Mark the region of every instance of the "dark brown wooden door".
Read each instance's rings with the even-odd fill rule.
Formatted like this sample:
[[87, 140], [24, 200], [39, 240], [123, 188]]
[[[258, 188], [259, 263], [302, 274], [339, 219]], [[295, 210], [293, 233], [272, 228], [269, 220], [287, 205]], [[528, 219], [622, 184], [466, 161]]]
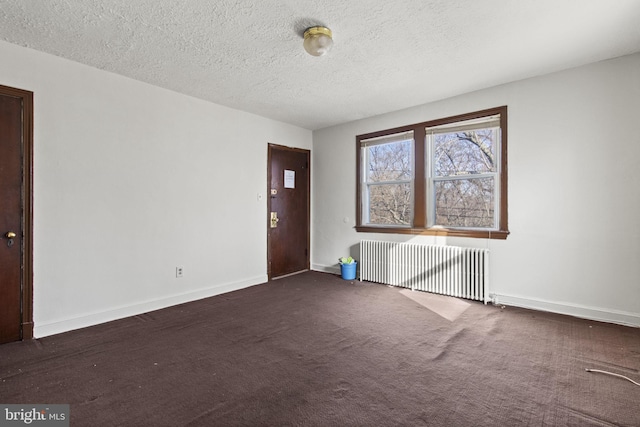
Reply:
[[0, 343], [4, 343], [32, 337], [33, 333], [32, 310], [32, 245], [31, 222], [32, 130], [32, 110], [33, 93], [0, 85]]
[[310, 169], [310, 151], [285, 147], [269, 144], [269, 180], [270, 186], [268, 190], [268, 235], [269, 279], [308, 270], [310, 266]]
[[22, 118], [22, 99], [15, 97], [0, 95], [0, 206], [2, 206], [0, 213], [0, 269], [2, 276], [0, 282], [0, 343], [21, 340], [21, 243], [22, 239], [21, 214], [21, 193], [22, 183], [21, 164]]

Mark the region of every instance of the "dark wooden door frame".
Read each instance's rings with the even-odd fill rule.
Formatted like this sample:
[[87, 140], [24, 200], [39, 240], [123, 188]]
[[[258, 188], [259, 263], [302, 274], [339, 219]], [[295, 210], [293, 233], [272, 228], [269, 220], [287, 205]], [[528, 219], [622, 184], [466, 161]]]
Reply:
[[33, 92], [0, 85], [0, 94], [21, 99], [23, 112], [22, 129], [22, 231], [21, 263], [22, 265], [21, 282], [21, 340], [32, 339], [34, 326], [33, 321], [33, 213], [32, 209], [33, 205]]
[[307, 216], [306, 220], [307, 224], [307, 241], [306, 245], [308, 249], [306, 253], [306, 270], [310, 269], [310, 249], [311, 203], [311, 151], [306, 149], [297, 148], [269, 143], [268, 146], [267, 171], [267, 213], [266, 217], [267, 235], [267, 270], [268, 280], [272, 280], [271, 261], [271, 239], [270, 232], [271, 190], [272, 174], [271, 170], [272, 150], [286, 150], [298, 152], [306, 154], [307, 158], [308, 169], [306, 187], [307, 185], [307, 205], [306, 203]]

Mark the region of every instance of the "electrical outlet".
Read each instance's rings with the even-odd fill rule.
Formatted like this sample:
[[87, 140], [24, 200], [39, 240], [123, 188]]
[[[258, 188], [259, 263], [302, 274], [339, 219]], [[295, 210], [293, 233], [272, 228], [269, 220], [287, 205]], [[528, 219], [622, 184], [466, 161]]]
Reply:
[[176, 278], [182, 278], [183, 276], [184, 268], [182, 266], [178, 266], [177, 268], [176, 266]]

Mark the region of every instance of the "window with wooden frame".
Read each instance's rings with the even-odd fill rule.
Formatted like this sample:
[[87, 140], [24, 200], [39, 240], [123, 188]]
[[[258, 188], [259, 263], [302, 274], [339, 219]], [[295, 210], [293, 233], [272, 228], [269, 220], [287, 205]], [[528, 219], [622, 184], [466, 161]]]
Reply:
[[437, 235], [505, 239], [509, 233], [507, 225], [507, 106], [495, 108], [357, 136], [357, 231]]

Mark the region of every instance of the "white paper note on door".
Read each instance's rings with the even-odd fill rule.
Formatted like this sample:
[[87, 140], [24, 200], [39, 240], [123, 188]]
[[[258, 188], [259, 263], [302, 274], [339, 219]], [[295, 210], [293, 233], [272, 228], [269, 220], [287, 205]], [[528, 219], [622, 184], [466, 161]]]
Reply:
[[291, 170], [284, 170], [284, 188], [295, 188], [295, 171]]

